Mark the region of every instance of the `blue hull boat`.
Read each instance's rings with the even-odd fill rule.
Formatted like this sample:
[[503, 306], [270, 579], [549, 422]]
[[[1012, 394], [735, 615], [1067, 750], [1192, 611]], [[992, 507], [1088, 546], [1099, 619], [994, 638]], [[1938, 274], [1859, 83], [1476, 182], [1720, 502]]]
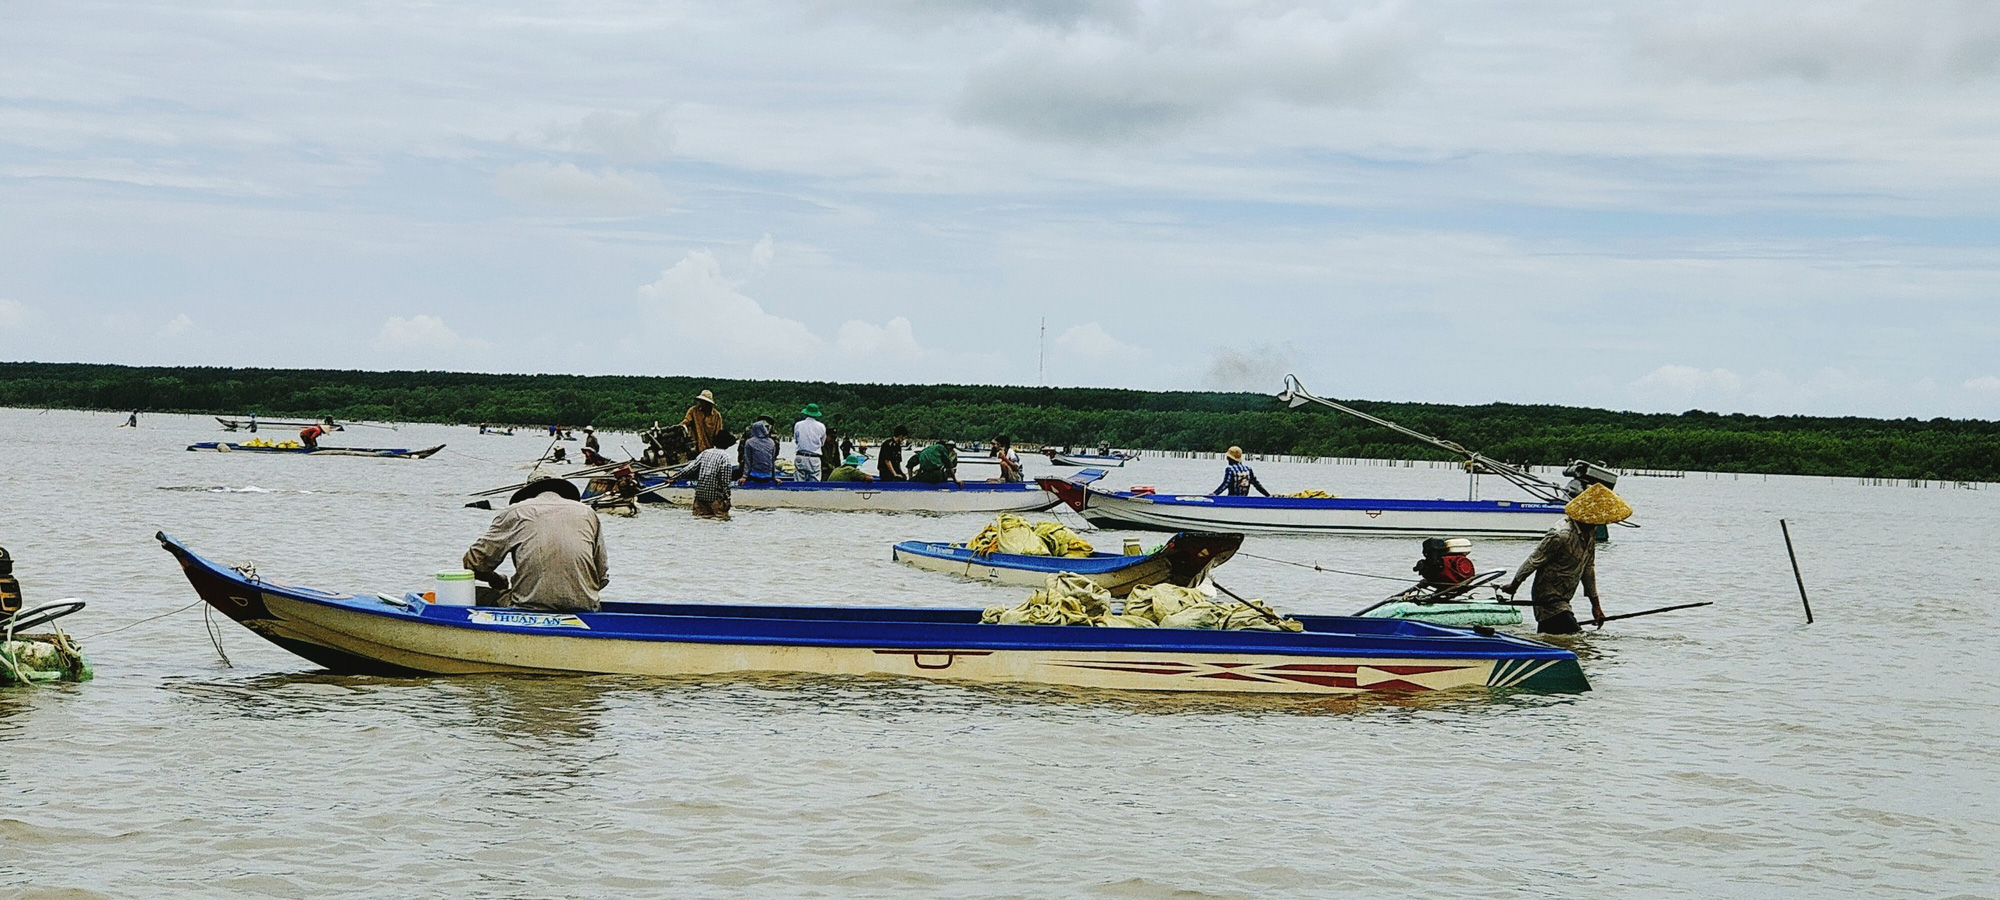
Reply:
[[1039, 482], [1097, 528], [1169, 531], [1197, 530], [1266, 533], [1294, 533], [1436, 537], [1538, 538], [1564, 521], [1563, 504], [1535, 501], [1481, 501], [1357, 498], [1316, 498], [1150, 494], [1103, 490], [1046, 477]]
[[445, 445], [440, 444], [429, 448], [415, 449], [393, 448], [357, 448], [321, 446], [316, 448], [308, 448], [289, 442], [278, 444], [214, 442], [197, 442], [186, 447], [187, 451], [203, 451], [328, 456], [350, 456], [390, 458], [424, 459], [440, 451]]
[[603, 674], [722, 677], [774, 672], [832, 676], [893, 676], [992, 683], [1029, 683], [1126, 690], [1338, 694], [1489, 688], [1571, 691], [1589, 690], [1574, 653], [1535, 641], [1393, 619], [1300, 616], [1304, 632], [1238, 631], [980, 624], [981, 609], [867, 608], [630, 603], [605, 603], [600, 611], [572, 613], [434, 604], [417, 594], [352, 594], [279, 583], [207, 560], [164, 533], [155, 536], [176, 559], [198, 595], [216, 610], [273, 643], [336, 673], [406, 676], [480, 673]]
[[1130, 555], [1094, 553], [1087, 557], [1063, 557], [1000, 553], [978, 554], [961, 543], [905, 541], [892, 548], [892, 559], [914, 567], [989, 583], [1023, 587], [1041, 587], [1052, 574], [1071, 573], [1083, 576], [1119, 597], [1137, 586], [1164, 583], [1193, 587], [1211, 570], [1231, 558], [1241, 545], [1244, 535], [1190, 532], [1177, 534], [1151, 553]]

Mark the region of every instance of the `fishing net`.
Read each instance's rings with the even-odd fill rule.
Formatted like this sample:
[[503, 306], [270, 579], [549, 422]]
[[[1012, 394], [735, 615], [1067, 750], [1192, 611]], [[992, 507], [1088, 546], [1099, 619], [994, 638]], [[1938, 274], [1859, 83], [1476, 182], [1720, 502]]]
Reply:
[[1050, 577], [1044, 588], [1035, 592], [1017, 607], [993, 607], [986, 610], [981, 622], [989, 624], [1091, 625], [1109, 627], [1153, 627], [1195, 629], [1302, 631], [1304, 626], [1295, 620], [1279, 617], [1262, 603], [1254, 600], [1219, 606], [1200, 591], [1172, 585], [1148, 585], [1134, 588], [1121, 613], [1111, 613], [1108, 592], [1082, 577], [1067, 573]]

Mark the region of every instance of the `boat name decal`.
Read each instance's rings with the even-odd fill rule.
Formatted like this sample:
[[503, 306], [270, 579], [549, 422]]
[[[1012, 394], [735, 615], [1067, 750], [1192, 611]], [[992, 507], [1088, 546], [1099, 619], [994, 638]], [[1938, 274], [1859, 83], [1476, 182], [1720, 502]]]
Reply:
[[477, 624], [500, 625], [527, 627], [556, 627], [589, 629], [588, 625], [578, 616], [570, 614], [512, 611], [497, 611], [476, 609], [469, 612], [468, 621]]

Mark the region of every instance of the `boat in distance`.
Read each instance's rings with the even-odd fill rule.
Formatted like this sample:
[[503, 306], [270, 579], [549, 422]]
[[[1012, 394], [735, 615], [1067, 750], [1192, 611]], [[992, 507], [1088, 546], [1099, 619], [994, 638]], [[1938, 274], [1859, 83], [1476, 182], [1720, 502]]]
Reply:
[[893, 676], [989, 683], [1022, 683], [1126, 690], [1333, 694], [1416, 692], [1485, 687], [1570, 692], [1590, 690], [1573, 652], [1526, 639], [1393, 619], [1299, 616], [1304, 632], [979, 624], [980, 609], [769, 606], [608, 602], [594, 613], [435, 605], [416, 593], [359, 595], [284, 584], [208, 560], [162, 532], [155, 537], [174, 556], [202, 601], [271, 642], [335, 673], [407, 676], [489, 673], [707, 676], [788, 673], [828, 676]]
[[344, 425], [326, 420], [317, 421], [232, 419], [221, 417], [213, 417], [225, 431], [249, 430], [254, 432], [259, 428], [303, 428], [315, 425], [326, 427], [331, 431], [345, 431]]
[[1051, 450], [1044, 451], [1052, 464], [1060, 466], [1089, 467], [1122, 467], [1131, 460], [1137, 458], [1136, 454], [1115, 453], [1111, 454], [1070, 453]]
[[444, 444], [422, 449], [388, 448], [361, 448], [320, 446], [313, 449], [298, 445], [261, 444], [218, 442], [197, 442], [186, 447], [187, 451], [200, 451], [260, 453], [324, 456], [346, 456], [419, 459], [428, 458], [443, 449]]
[[[813, 482], [782, 481], [733, 485], [730, 498], [733, 509], [803, 509], [833, 511], [956, 513], [1036, 512], [1051, 509], [1060, 502], [1057, 496], [1033, 482], [1001, 482], [967, 481], [960, 485], [902, 481], [844, 482], [817, 481]], [[642, 485], [642, 497], [679, 506], [692, 506], [695, 488], [687, 483], [661, 482]]]
[[1100, 490], [1087, 485], [1043, 477], [1038, 482], [1096, 527], [1168, 531], [1198, 530], [1267, 533], [1301, 533], [1400, 536], [1457, 536], [1499, 538], [1538, 538], [1564, 521], [1564, 506], [1560, 503], [1496, 500], [1473, 501], [1360, 498], [1309, 498], [1155, 494]]
[[1083, 558], [1002, 553], [978, 554], [962, 543], [904, 541], [892, 547], [892, 560], [924, 570], [939, 572], [982, 582], [1019, 587], [1042, 587], [1050, 575], [1061, 573], [1079, 574], [1118, 597], [1138, 586], [1165, 583], [1191, 587], [1198, 583], [1207, 573], [1233, 556], [1243, 541], [1242, 534], [1180, 532], [1151, 553], [1126, 555], [1098, 552]]

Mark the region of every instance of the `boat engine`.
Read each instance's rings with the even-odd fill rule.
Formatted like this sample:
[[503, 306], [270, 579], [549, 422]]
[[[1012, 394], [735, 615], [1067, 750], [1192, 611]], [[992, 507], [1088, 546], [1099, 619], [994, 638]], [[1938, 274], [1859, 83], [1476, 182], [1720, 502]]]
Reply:
[[1563, 474], [1571, 479], [1563, 487], [1565, 497], [1574, 498], [1593, 484], [1601, 484], [1607, 489], [1614, 489], [1618, 479], [1618, 473], [1608, 468], [1583, 460], [1575, 460], [1563, 470]]
[[20, 584], [13, 574], [13, 561], [10, 554], [4, 548], [0, 548], [0, 621], [8, 618], [19, 612], [22, 607], [22, 596]]

